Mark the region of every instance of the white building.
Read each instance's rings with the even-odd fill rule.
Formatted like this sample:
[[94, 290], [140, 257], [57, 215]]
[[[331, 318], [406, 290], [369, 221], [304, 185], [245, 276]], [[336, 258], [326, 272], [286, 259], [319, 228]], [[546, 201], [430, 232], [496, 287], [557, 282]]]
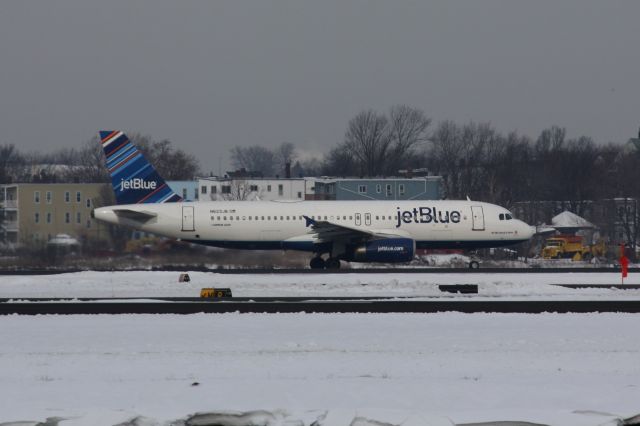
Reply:
[[407, 200], [411, 199], [422, 200], [442, 199], [442, 176], [433, 176], [413, 178], [335, 178], [323, 177], [285, 178], [235, 177], [202, 177], [198, 181], [198, 201], [211, 201], [300, 200]]
[[[198, 200], [203, 201], [214, 200], [212, 201], [253, 200], [305, 200], [308, 191], [312, 191], [313, 185], [313, 180], [304, 178], [250, 178], [208, 177], [198, 179]], [[307, 184], [308, 180], [312, 184]]]

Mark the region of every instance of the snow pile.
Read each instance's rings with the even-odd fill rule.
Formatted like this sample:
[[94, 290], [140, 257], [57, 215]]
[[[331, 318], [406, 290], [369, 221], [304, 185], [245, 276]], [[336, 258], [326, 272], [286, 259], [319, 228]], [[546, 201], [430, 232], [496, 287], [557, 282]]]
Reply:
[[80, 244], [78, 240], [74, 238], [67, 234], [57, 234], [55, 237], [50, 240], [47, 244], [51, 245], [68, 246], [77, 246]]
[[552, 226], [555, 228], [594, 228], [594, 225], [589, 222], [585, 219], [569, 211], [565, 211], [552, 218]]
[[466, 268], [471, 260], [471, 258], [465, 255], [459, 254], [429, 254], [427, 255], [420, 255], [419, 258], [421, 264], [437, 267], [461, 267]]

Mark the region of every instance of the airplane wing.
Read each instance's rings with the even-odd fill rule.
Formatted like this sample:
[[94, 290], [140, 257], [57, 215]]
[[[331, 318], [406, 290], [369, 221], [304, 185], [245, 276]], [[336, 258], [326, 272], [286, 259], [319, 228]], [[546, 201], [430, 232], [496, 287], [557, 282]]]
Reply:
[[345, 240], [366, 240], [383, 238], [406, 237], [400, 233], [396, 233], [392, 231], [371, 231], [325, 221], [314, 220], [307, 216], [303, 216], [306, 222], [306, 227], [312, 228], [310, 233], [314, 233], [319, 241], [329, 241], [342, 239]]
[[156, 213], [126, 209], [114, 209], [113, 212], [119, 217], [127, 219], [134, 220], [140, 222], [147, 222], [152, 219], [157, 217]]

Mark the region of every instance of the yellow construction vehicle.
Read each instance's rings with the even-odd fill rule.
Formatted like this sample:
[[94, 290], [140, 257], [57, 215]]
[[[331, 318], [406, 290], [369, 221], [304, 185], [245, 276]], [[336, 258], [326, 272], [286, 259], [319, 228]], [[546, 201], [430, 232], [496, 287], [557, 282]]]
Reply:
[[594, 257], [600, 256], [604, 256], [606, 248], [603, 241], [590, 245], [584, 245], [582, 236], [570, 235], [559, 235], [546, 240], [545, 245], [542, 250], [542, 257], [545, 259], [559, 259], [564, 258], [576, 261], [589, 260]]

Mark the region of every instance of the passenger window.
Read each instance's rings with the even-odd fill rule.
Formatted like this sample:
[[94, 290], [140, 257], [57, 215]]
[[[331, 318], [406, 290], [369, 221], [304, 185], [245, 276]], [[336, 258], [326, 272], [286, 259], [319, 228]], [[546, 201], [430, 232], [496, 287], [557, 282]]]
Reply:
[[500, 213], [502, 214], [499, 214], [499, 220], [504, 220], [504, 214]]

